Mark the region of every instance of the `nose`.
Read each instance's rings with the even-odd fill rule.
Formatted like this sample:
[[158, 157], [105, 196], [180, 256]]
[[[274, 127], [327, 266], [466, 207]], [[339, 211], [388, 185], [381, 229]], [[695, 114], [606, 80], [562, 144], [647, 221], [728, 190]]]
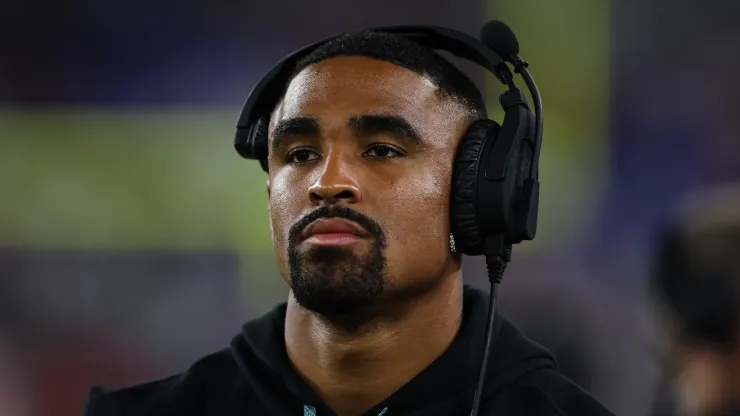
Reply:
[[351, 164], [342, 162], [339, 157], [330, 157], [325, 160], [324, 169], [314, 184], [309, 187], [309, 198], [312, 203], [316, 205], [327, 204], [335, 204], [343, 201], [350, 204], [355, 204], [361, 201], [361, 196], [360, 188], [352, 172]]

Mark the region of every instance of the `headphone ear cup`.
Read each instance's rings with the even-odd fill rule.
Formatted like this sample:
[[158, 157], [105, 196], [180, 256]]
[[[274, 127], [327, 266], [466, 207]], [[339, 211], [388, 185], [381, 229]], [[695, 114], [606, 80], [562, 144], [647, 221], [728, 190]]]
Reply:
[[476, 198], [476, 185], [480, 158], [487, 137], [491, 137], [495, 142], [500, 126], [494, 121], [486, 119], [476, 121], [471, 124], [461, 140], [456, 153], [453, 168], [453, 175], [451, 191], [451, 201], [450, 212], [451, 230], [454, 238], [457, 251], [470, 256], [481, 255], [483, 252], [484, 240], [477, 223], [475, 202]]

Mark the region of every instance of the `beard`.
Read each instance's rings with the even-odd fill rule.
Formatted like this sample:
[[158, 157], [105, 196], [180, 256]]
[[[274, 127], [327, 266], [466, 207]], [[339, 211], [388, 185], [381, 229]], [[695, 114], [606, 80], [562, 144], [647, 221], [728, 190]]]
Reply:
[[[288, 260], [290, 271], [289, 285], [295, 299], [304, 308], [324, 316], [335, 316], [356, 313], [373, 305], [383, 293], [385, 288], [387, 269], [386, 259], [383, 252], [385, 245], [385, 237], [381, 227], [373, 220], [348, 208], [338, 207], [322, 207], [298, 221], [291, 229], [288, 250]], [[360, 254], [350, 248], [340, 247], [314, 247], [307, 250], [299, 250], [300, 233], [306, 226], [319, 218], [343, 218], [357, 223], [364, 228], [372, 238], [372, 245], [367, 252]]]

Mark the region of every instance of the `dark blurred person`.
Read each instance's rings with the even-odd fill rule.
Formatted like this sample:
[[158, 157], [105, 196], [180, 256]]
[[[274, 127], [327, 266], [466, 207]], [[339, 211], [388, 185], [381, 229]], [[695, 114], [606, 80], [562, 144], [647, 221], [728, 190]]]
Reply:
[[740, 416], [740, 243], [740, 186], [729, 186], [696, 194], [684, 205], [661, 232], [651, 285], [658, 302], [658, 352], [665, 378], [661, 394], [656, 403], [655, 415], [702, 416]]
[[[475, 390], [489, 306], [487, 294], [463, 285], [460, 256], [451, 240], [450, 205], [454, 159], [461, 137], [475, 121], [487, 118], [483, 97], [470, 79], [440, 55], [406, 38], [387, 33], [364, 31], [338, 37], [313, 51], [299, 62], [269, 120], [266, 167], [271, 229], [278, 270], [290, 287], [288, 300], [264, 316], [247, 323], [228, 349], [205, 357], [185, 372], [159, 381], [119, 390], [93, 389], [87, 416], [124, 415], [256, 415], [353, 416], [468, 415]], [[556, 370], [552, 354], [525, 337], [507, 321], [499, 317], [495, 322], [480, 415], [583, 416], [611, 415], [603, 406]]]

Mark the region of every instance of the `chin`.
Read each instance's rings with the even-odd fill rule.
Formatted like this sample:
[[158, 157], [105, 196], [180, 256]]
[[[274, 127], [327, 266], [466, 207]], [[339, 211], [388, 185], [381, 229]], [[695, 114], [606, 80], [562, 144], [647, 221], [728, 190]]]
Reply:
[[335, 265], [334, 273], [328, 274], [323, 273], [319, 274], [312, 273], [301, 276], [291, 275], [290, 286], [294, 297], [300, 306], [322, 315], [338, 315], [355, 313], [368, 308], [377, 302], [384, 290], [384, 281], [375, 277], [369, 279], [367, 275], [336, 273], [339, 265]]
[[289, 286], [297, 303], [304, 308], [324, 316], [334, 316], [358, 313], [375, 305], [386, 290], [387, 265], [381, 247], [375, 245], [373, 249], [358, 253], [359, 245], [336, 247], [296, 247], [288, 252], [290, 272]]

